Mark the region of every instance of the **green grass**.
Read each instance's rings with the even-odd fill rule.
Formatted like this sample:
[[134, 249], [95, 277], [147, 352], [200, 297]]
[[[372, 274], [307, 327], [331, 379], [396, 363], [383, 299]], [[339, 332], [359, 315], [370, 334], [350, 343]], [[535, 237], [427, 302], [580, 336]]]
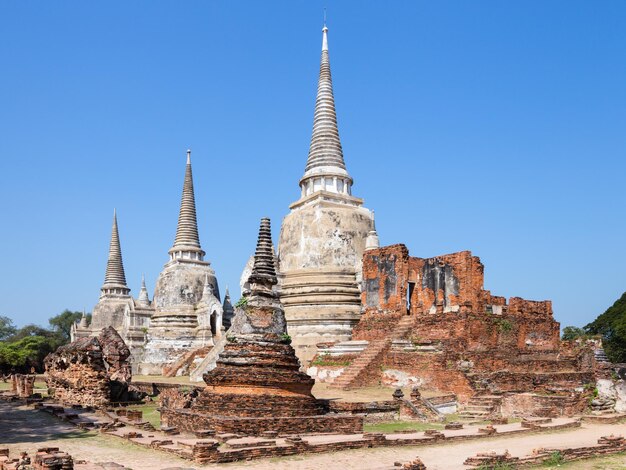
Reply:
[[483, 465], [477, 468], [477, 470], [515, 470], [516, 467], [512, 464], [504, 462], [500, 462], [493, 465]]
[[364, 424], [364, 432], [374, 432], [391, 433], [401, 431], [410, 430], [423, 431], [429, 429], [435, 429], [440, 430], [445, 427], [439, 423], [423, 423], [412, 421], [393, 421], [395, 422], [390, 422], [371, 424]]
[[559, 466], [564, 463], [564, 459], [563, 456], [560, 451], [555, 451], [550, 454], [550, 457], [543, 462], [543, 466], [546, 467], [552, 467]]
[[575, 470], [623, 470], [626, 466], [626, 453], [621, 452], [608, 456], [604, 456], [568, 462], [565, 462], [554, 464], [545, 463], [532, 467], [538, 469], [543, 468]]
[[144, 421], [147, 421], [153, 425], [157, 429], [159, 429], [161, 425], [160, 420], [160, 413], [157, 409], [159, 405], [155, 403], [148, 403], [150, 404], [136, 405], [132, 405], [127, 407], [127, 409], [134, 410], [139, 410], [143, 412], [143, 417]]
[[[46, 394], [47, 392], [47, 385], [45, 382], [41, 381], [36, 381], [34, 384], [34, 392], [37, 393], [41, 393]], [[0, 391], [10, 390], [11, 388], [11, 383], [10, 381], [4, 382], [0, 381]]]

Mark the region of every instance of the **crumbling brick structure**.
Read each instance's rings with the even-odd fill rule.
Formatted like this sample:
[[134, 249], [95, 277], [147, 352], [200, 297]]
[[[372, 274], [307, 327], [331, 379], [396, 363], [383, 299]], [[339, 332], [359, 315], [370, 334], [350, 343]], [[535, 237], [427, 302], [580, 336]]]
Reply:
[[56, 399], [66, 403], [100, 407], [112, 401], [127, 401], [128, 387], [131, 380], [130, 355], [129, 349], [114, 328], [106, 327], [98, 337], [89, 337], [81, 338], [69, 344], [59, 347], [56, 352], [49, 354], [44, 361], [46, 372], [46, 379], [48, 386], [53, 392]]
[[10, 378], [11, 382], [11, 391], [19, 397], [22, 398], [27, 398], [34, 394], [33, 393], [35, 379], [35, 375], [12, 374]]
[[352, 415], [325, 415], [327, 402], [318, 401], [311, 392], [314, 380], [300, 370], [300, 364], [287, 334], [285, 314], [274, 288], [277, 281], [268, 219], [263, 219], [261, 226], [253, 270], [249, 279], [250, 291], [245, 294], [245, 304], [237, 308], [223, 352], [218, 357], [216, 368], [203, 375], [206, 387], [188, 408], [161, 408], [161, 420], [165, 425], [188, 431], [205, 429], [247, 435], [257, 435], [265, 431], [274, 431], [287, 434], [318, 432], [357, 432], [362, 430], [363, 417]]
[[[353, 333], [353, 340], [366, 340], [381, 352], [362, 370], [347, 370], [351, 381], [344, 380], [342, 385], [361, 386], [380, 382], [394, 385], [394, 374], [410, 378], [413, 384], [444, 392], [454, 392], [463, 402], [479, 393], [496, 393], [541, 392], [570, 394], [594, 381], [594, 358], [590, 348], [573, 349], [560, 341], [560, 324], [553, 319], [551, 301], [530, 301], [515, 297], [507, 300], [484, 289], [484, 267], [479, 258], [467, 251], [431, 258], [410, 257], [407, 247], [399, 244], [365, 251], [363, 262], [363, 281], [362, 302], [365, 312]], [[333, 356], [334, 361], [342, 358]]]

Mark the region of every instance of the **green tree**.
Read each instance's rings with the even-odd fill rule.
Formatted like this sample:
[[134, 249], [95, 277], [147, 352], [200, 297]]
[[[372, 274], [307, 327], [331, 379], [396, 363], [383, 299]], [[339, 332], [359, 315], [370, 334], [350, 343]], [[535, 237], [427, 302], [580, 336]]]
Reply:
[[49, 323], [53, 331], [57, 332], [60, 336], [63, 342], [69, 342], [71, 334], [71, 328], [73, 324], [81, 319], [83, 313], [76, 311], [71, 311], [67, 309], [60, 314], [53, 317], [49, 319]]
[[56, 342], [61, 343], [62, 339], [60, 335], [56, 332], [41, 327], [33, 324], [29, 324], [17, 330], [14, 335], [7, 338], [6, 341], [10, 343], [15, 342], [27, 337], [35, 337], [35, 336], [47, 338], [51, 340], [56, 340]]
[[586, 336], [585, 330], [582, 328], [574, 326], [567, 326], [563, 328], [562, 340], [574, 340]]
[[0, 316], [0, 341], [4, 341], [9, 337], [15, 334], [17, 330], [12, 320], [5, 316]]
[[17, 341], [8, 343], [6, 342], [0, 343], [0, 368], [7, 369], [19, 369], [28, 370], [32, 366], [41, 371], [44, 357], [48, 354], [56, 349], [56, 346], [47, 338], [39, 336], [27, 336]]
[[584, 327], [586, 334], [599, 335], [602, 337], [604, 349], [609, 359], [613, 362], [621, 363], [626, 362], [626, 291], [617, 301], [595, 320]]

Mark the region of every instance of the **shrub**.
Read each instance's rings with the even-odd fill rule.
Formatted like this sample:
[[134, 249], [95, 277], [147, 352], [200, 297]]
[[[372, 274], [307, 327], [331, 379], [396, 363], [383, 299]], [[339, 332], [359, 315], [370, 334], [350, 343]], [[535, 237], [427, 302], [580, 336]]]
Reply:
[[543, 461], [543, 465], [546, 466], [556, 466], [561, 464], [564, 463], [564, 458], [560, 451], [553, 451], [547, 459]]

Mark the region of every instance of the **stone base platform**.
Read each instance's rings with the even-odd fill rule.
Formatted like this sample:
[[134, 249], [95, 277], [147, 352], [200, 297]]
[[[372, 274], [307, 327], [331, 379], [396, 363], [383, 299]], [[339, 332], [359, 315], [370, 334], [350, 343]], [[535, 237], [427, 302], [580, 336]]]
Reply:
[[173, 426], [184, 432], [192, 432], [204, 429], [210, 429], [220, 433], [230, 433], [242, 435], [254, 436], [266, 431], [275, 431], [282, 435], [326, 433], [338, 433], [343, 434], [362, 433], [363, 427], [363, 416], [334, 414], [311, 416], [285, 417], [227, 417], [211, 415], [185, 409], [161, 409], [161, 423], [165, 426]]

